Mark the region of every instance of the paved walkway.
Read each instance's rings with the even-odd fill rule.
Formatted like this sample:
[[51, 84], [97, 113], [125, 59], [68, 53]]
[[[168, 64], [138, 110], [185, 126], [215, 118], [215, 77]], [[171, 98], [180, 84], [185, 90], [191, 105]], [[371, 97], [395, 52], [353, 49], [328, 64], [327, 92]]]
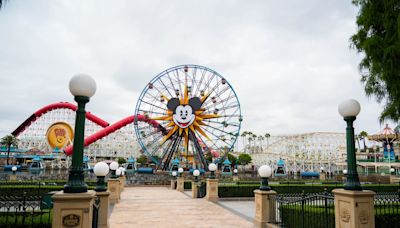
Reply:
[[165, 187], [126, 187], [121, 196], [121, 201], [115, 205], [110, 217], [110, 228], [140, 227], [216, 227], [253, 227], [253, 223], [214, 203], [209, 202], [204, 199], [193, 199], [182, 193], [175, 190], [171, 190]]

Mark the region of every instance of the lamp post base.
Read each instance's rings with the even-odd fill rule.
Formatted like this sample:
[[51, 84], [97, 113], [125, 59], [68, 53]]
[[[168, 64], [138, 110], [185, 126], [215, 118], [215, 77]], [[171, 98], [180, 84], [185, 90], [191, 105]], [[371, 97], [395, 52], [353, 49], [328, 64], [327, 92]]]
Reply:
[[335, 196], [335, 219], [336, 227], [353, 227], [358, 228], [360, 227], [371, 228], [375, 227], [374, 210], [374, 198], [375, 192], [367, 190], [361, 191], [350, 191], [342, 189], [335, 189], [332, 191]]
[[82, 171], [78, 170], [70, 170], [69, 174], [69, 178], [68, 181], [64, 187], [64, 192], [67, 193], [82, 193], [87, 192], [87, 185], [84, 181], [84, 177], [83, 170]]
[[61, 191], [53, 195], [53, 204], [54, 202], [53, 211], [53, 216], [52, 227], [75, 227], [80, 228], [91, 227], [92, 223], [93, 215], [93, 207], [94, 199], [96, 194], [94, 191], [90, 191], [83, 193], [76, 193], [72, 194]]

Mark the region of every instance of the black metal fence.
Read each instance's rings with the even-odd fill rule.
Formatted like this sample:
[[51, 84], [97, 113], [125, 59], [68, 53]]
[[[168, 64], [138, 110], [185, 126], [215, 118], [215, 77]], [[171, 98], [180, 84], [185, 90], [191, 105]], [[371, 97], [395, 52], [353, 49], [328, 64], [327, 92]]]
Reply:
[[282, 227], [286, 227], [295, 228], [299, 227], [304, 228], [335, 228], [334, 196], [326, 191], [322, 193], [312, 194], [307, 194], [302, 193], [298, 194], [281, 194], [271, 199], [275, 206], [275, 210], [271, 210], [272, 216], [276, 218], [276, 224]]
[[42, 196], [30, 196], [25, 193], [21, 196], [0, 196], [0, 227], [38, 227], [51, 227], [53, 214], [52, 213], [52, 207], [51, 202], [44, 201]]
[[400, 193], [392, 192], [382, 192], [375, 195], [374, 203], [375, 219], [375, 227], [400, 227]]
[[94, 201], [93, 208], [93, 213], [92, 228], [97, 228], [98, 226], [99, 212], [100, 208], [100, 204], [101, 202], [99, 197], [96, 197]]

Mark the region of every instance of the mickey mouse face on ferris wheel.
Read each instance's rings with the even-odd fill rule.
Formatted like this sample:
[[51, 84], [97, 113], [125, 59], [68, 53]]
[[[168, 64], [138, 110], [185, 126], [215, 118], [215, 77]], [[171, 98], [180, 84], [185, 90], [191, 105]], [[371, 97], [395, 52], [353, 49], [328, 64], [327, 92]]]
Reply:
[[200, 98], [196, 97], [192, 97], [194, 98], [189, 99], [188, 105], [184, 104], [180, 104], [180, 103], [179, 99], [175, 98], [170, 99], [167, 104], [167, 108], [171, 111], [173, 111], [173, 120], [175, 124], [181, 128], [186, 128], [190, 126], [194, 122], [195, 118], [195, 111], [199, 110], [202, 104]]

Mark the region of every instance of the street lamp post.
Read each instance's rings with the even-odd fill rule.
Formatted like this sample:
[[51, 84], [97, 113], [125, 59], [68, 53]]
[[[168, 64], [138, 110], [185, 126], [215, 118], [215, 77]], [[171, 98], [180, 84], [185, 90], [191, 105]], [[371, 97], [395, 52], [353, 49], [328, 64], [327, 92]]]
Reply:
[[181, 167], [179, 168], [178, 169], [179, 177], [181, 177], [183, 172], [184, 171], [182, 167]]
[[214, 163], [210, 163], [208, 167], [208, 169], [209, 169], [211, 173], [210, 175], [210, 179], [214, 179], [216, 178], [215, 173], [215, 172], [217, 169], [217, 165]]
[[118, 164], [118, 163], [114, 161], [112, 163], [111, 161], [109, 168], [110, 166], [111, 173], [111, 177], [109, 178], [115, 179], [119, 177], [116, 175], [116, 170], [117, 170], [119, 165]]
[[88, 75], [83, 74], [79, 74], [72, 77], [69, 83], [69, 87], [70, 91], [75, 98], [75, 100], [78, 104], [78, 108], [76, 112], [75, 128], [74, 143], [73, 147], [72, 164], [69, 171], [68, 183], [64, 187], [64, 193], [78, 193], [87, 192], [87, 186], [84, 180], [84, 176], [82, 164], [83, 160], [84, 138], [85, 120], [86, 116], [85, 105], [94, 94], [96, 90], [96, 83], [93, 78]]
[[270, 185], [269, 187], [268, 184], [268, 178], [271, 177], [272, 173], [272, 171], [271, 167], [267, 165], [263, 165], [258, 169], [258, 173], [262, 179], [261, 180], [260, 186], [260, 190], [265, 191], [270, 191], [271, 189]]
[[341, 103], [338, 108], [339, 113], [343, 116], [347, 124], [346, 132], [347, 150], [347, 164], [348, 172], [345, 185], [344, 184], [344, 189], [349, 190], [357, 190], [361, 192], [362, 188], [359, 181], [356, 164], [355, 147], [354, 132], [353, 123], [360, 111], [360, 106], [359, 102], [353, 99], [349, 99]]
[[103, 192], [107, 191], [107, 188], [105, 184], [105, 177], [109, 172], [109, 166], [104, 162], [100, 162], [96, 164], [93, 169], [94, 174], [97, 176], [97, 183], [95, 189], [96, 192]]
[[196, 169], [196, 170], [193, 171], [193, 175], [195, 178], [195, 182], [198, 182], [198, 176], [200, 175], [200, 171]]

